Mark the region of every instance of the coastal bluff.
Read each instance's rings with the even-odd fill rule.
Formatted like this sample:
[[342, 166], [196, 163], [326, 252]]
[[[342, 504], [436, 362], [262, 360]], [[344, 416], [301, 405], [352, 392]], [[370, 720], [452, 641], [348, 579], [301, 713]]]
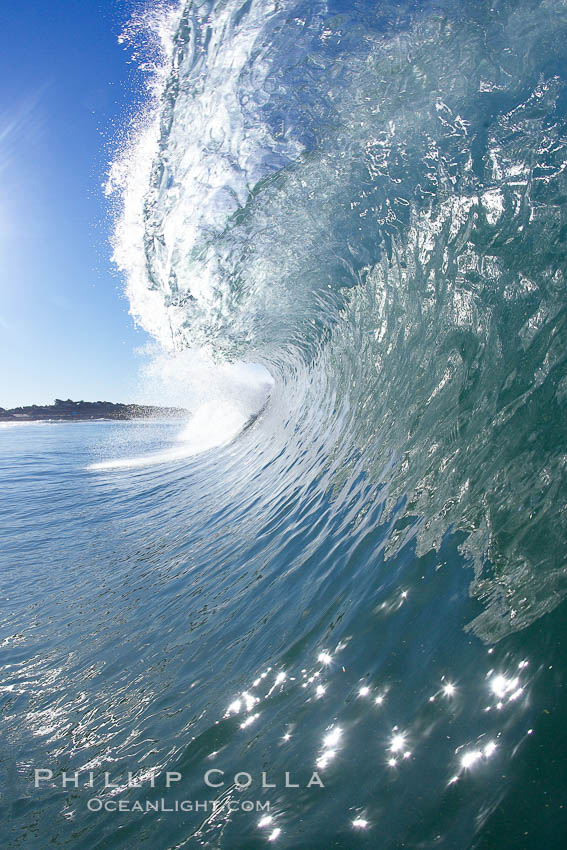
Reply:
[[57, 421], [114, 420], [125, 420], [155, 418], [184, 418], [188, 415], [188, 411], [182, 408], [152, 406], [148, 405], [115, 403], [104, 401], [97, 401], [93, 402], [56, 399], [53, 405], [32, 405], [8, 409], [0, 408], [0, 422], [35, 421], [42, 421], [46, 420]]

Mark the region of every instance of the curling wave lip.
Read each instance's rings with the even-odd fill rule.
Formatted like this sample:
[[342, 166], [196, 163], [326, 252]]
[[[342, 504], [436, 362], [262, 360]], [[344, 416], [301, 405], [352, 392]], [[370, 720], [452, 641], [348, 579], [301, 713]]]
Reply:
[[188, 424], [178, 437], [178, 445], [162, 451], [134, 457], [111, 459], [90, 464], [88, 469], [96, 470], [129, 469], [162, 464], [185, 459], [228, 444], [244, 431], [252, 426], [265, 409], [268, 402], [267, 399], [259, 410], [248, 415], [231, 402], [209, 402], [201, 406]]

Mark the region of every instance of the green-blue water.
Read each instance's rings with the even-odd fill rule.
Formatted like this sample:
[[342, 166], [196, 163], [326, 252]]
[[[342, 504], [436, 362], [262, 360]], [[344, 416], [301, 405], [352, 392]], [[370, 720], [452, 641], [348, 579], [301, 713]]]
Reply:
[[8, 426], [0, 429], [2, 501], [0, 693], [2, 712], [0, 829], [9, 847], [134, 848], [435, 848], [561, 848], [567, 834], [564, 718], [567, 342], [565, 294], [567, 5], [557, 0], [485, 3], [211, 2], [148, 11], [164, 37], [152, 98], [111, 170], [109, 188], [118, 191], [115, 259], [123, 269], [133, 314], [162, 347], [152, 374], [184, 391], [192, 416], [188, 423], [76, 423]]
[[[447, 531], [438, 553], [415, 554], [416, 518], [410, 520], [402, 503], [386, 518], [378, 491], [356, 460], [344, 458], [342, 483], [331, 492], [328, 467], [318, 439], [302, 440], [288, 425], [287, 452], [269, 445], [270, 412], [234, 444], [199, 457], [145, 468], [92, 472], [87, 465], [105, 455], [124, 450], [123, 441], [166, 445], [180, 426], [95, 423], [11, 427], [3, 431], [2, 474], [5, 494], [2, 587], [2, 826], [5, 847], [129, 847], [262, 847], [278, 827], [277, 844], [288, 847], [561, 847], [564, 828], [564, 630], [562, 608], [492, 645], [465, 630], [482, 608], [469, 594], [473, 568], [457, 549], [464, 535]], [[88, 812], [91, 799], [133, 802], [218, 801], [219, 811]], [[244, 802], [270, 802], [271, 825], [257, 827], [267, 812], [227, 811]], [[80, 771], [78, 788], [62, 788], [62, 772]], [[34, 789], [35, 768], [53, 770], [53, 778]], [[146, 777], [141, 789], [128, 787], [128, 770]], [[250, 773], [250, 789], [235, 788], [234, 774]], [[165, 789], [166, 770], [180, 772], [182, 780]], [[208, 777], [223, 787], [207, 787], [205, 775], [212, 767], [224, 771]], [[325, 785], [305, 788], [315, 770]], [[105, 770], [119, 789], [103, 789]], [[387, 544], [397, 537], [397, 553], [387, 555]], [[285, 788], [285, 771], [300, 788]], [[276, 787], [262, 789], [262, 771]], [[351, 826], [357, 817], [369, 822], [366, 828]]]

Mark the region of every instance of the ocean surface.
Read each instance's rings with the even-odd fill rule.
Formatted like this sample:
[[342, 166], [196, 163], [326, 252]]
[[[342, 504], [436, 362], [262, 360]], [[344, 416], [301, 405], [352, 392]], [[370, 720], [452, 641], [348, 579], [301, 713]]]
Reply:
[[145, 105], [125, 131], [106, 186], [117, 208], [113, 258], [122, 270], [133, 316], [156, 340], [152, 379], [193, 411], [187, 422], [113, 422], [0, 425], [0, 708], [0, 846], [14, 848], [205, 848], [392, 849], [552, 850], [567, 845], [566, 607], [567, 455], [567, 3], [557, 0], [393, 3], [212, 0], [150, 7], [123, 33], [150, 70]]

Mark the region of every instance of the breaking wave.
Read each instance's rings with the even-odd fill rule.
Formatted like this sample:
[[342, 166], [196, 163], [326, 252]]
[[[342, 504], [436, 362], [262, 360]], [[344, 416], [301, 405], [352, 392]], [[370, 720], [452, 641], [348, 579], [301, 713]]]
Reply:
[[[465, 563], [475, 565], [471, 592], [483, 605], [469, 627], [488, 642], [523, 628], [558, 604], [565, 593], [567, 347], [565, 287], [567, 127], [566, 122], [567, 5], [556, 0], [485, 3], [236, 2], [185, 2], [153, 13], [163, 41], [148, 108], [133, 128], [128, 144], [111, 169], [108, 189], [120, 195], [114, 257], [125, 273], [133, 316], [174, 357], [187, 351], [204, 350], [218, 362], [260, 362], [275, 379], [268, 410], [246, 438], [265, 464], [287, 451], [291, 477], [301, 448], [311, 445], [316, 459], [301, 473], [340, 504], [353, 498], [345, 483], [362, 475], [367, 484], [356, 496], [356, 516], [378, 511], [387, 528], [387, 559], [413, 540], [417, 555], [439, 548], [446, 534], [458, 534]], [[235, 416], [231, 435], [241, 430], [247, 417]]]

